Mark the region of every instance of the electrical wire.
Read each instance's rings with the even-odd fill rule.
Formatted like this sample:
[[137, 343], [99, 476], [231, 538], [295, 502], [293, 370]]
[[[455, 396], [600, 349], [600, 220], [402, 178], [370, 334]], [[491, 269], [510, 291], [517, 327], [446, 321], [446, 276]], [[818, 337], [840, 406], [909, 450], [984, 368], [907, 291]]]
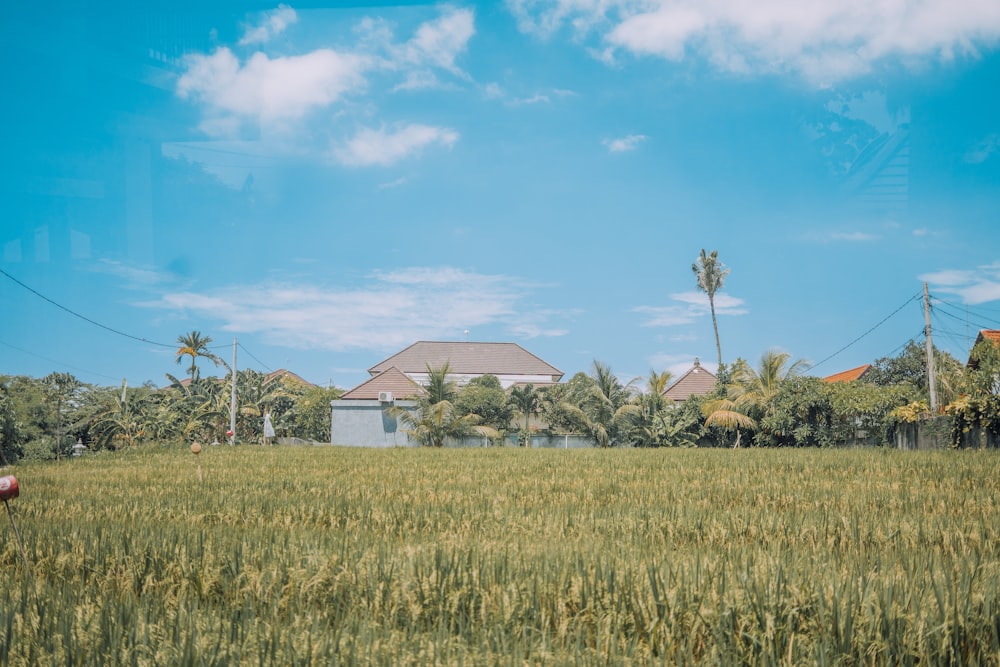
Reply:
[[243, 345], [242, 343], [237, 343], [238, 348], [242, 350], [249, 356], [269, 372], [273, 372], [274, 371], [263, 362], [255, 356], [248, 350]]
[[118, 382], [118, 378], [113, 377], [56, 360], [40, 355], [11, 344], [4, 341], [0, 340], [0, 345], [4, 346], [30, 356], [43, 360], [61, 367], [72, 369], [79, 372]]
[[62, 305], [40, 293], [14, 277], [0, 268], [0, 273], [15, 283], [36, 296], [56, 307], [88, 323], [115, 334], [134, 340], [148, 344], [168, 348], [175, 349], [177, 345], [161, 343], [126, 333], [103, 324], [74, 311], [67, 307]]
[[846, 350], [873, 332], [911, 303], [921, 297], [921, 293], [916, 293], [895, 310], [875, 325], [859, 336], [832, 354], [812, 366], [811, 369], [814, 369], [830, 360]]

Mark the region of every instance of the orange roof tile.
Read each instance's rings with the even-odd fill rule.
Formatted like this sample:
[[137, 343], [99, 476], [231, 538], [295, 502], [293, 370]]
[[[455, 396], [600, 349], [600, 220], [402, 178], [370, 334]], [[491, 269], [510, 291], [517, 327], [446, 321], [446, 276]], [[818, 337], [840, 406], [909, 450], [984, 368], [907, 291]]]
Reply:
[[824, 381], [829, 383], [840, 382], [858, 381], [871, 366], [871, 364], [866, 364], [861, 366], [825, 377]]

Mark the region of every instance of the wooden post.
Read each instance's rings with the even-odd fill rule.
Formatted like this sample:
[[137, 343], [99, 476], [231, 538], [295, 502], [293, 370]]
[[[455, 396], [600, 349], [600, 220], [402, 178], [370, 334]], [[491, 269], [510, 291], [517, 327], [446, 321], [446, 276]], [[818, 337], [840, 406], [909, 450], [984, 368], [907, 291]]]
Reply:
[[925, 281], [923, 285], [924, 302], [925, 324], [925, 339], [927, 362], [927, 376], [929, 392], [929, 400], [931, 413], [936, 415], [938, 406], [937, 400], [932, 336], [930, 314], [930, 303], [928, 289], [928, 285]]

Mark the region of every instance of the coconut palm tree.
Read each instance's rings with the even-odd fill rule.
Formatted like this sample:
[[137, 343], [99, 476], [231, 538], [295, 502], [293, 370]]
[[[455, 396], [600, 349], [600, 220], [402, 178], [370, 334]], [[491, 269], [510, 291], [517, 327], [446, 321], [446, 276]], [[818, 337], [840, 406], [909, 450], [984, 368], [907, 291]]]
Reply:
[[730, 270], [723, 265], [718, 259], [718, 253], [714, 250], [710, 253], [706, 253], [705, 249], [702, 249], [699, 258], [691, 267], [696, 279], [698, 287], [708, 295], [717, 350], [718, 364], [721, 369], [722, 363], [721, 348], [717, 325], [715, 306], [715, 293], [723, 287], [724, 281]]
[[418, 399], [418, 408], [415, 412], [396, 406], [387, 408], [387, 412], [397, 418], [407, 426], [407, 434], [423, 446], [443, 447], [448, 439], [456, 439], [471, 435], [479, 435], [491, 438], [499, 437], [498, 431], [492, 427], [480, 425], [480, 416], [473, 414], [461, 414], [453, 402], [457, 395], [457, 385], [449, 378], [450, 366], [447, 362], [436, 369], [427, 364], [428, 381]]
[[567, 393], [558, 404], [549, 409], [550, 423], [561, 424], [586, 434], [602, 448], [622, 444], [631, 420], [638, 414], [640, 409], [632, 400], [636, 393], [633, 380], [623, 385], [607, 365], [595, 360], [591, 376], [579, 373], [570, 380]]
[[520, 413], [524, 415], [524, 430], [525, 446], [530, 448], [530, 436], [529, 425], [530, 417], [540, 411], [542, 403], [541, 396], [535, 389], [531, 383], [523, 386], [516, 386], [511, 389], [509, 399], [511, 403]]
[[804, 372], [810, 365], [802, 359], [792, 362], [790, 353], [770, 350], [762, 355], [758, 370], [753, 368], [740, 358], [733, 366], [733, 383], [728, 387], [726, 396], [705, 403], [702, 413], [706, 416], [705, 427], [717, 426], [727, 430], [735, 430], [737, 434], [735, 447], [739, 447], [743, 430], [757, 431], [764, 420], [774, 415], [776, 398], [783, 382]]
[[198, 331], [192, 331], [189, 333], [178, 336], [177, 341], [179, 347], [176, 353], [176, 363], [180, 364], [184, 356], [191, 356], [191, 365], [188, 371], [192, 382], [197, 379], [198, 371], [196, 364], [197, 357], [203, 357], [209, 360], [218, 367], [221, 359], [207, 348], [212, 341], [212, 337], [204, 336]]

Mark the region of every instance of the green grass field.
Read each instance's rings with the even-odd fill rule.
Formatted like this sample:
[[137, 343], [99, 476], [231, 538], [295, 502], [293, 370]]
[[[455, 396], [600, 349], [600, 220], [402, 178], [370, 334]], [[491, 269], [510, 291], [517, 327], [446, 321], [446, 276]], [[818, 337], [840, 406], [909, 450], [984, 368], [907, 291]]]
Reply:
[[200, 456], [204, 479], [199, 484], [194, 457], [185, 447], [163, 447], [13, 468], [22, 492], [11, 504], [32, 568], [26, 572], [8, 519], [0, 527], [0, 665], [359, 664], [998, 664], [1000, 652], [1000, 453], [860, 450], [390, 450], [208, 446]]

